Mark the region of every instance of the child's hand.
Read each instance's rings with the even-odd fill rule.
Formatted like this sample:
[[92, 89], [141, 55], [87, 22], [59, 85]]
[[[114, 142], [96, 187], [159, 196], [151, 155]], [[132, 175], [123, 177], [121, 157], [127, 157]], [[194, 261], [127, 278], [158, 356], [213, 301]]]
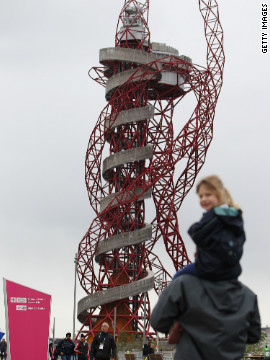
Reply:
[[176, 321], [174, 323], [170, 329], [169, 334], [168, 343], [171, 344], [176, 344], [180, 341], [182, 330], [183, 332], [183, 328], [180, 323]]

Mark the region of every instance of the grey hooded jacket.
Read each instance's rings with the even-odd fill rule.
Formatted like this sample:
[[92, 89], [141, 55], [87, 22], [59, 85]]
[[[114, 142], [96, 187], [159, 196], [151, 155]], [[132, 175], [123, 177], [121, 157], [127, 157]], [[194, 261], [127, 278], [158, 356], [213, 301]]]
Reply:
[[173, 281], [170, 284], [162, 293], [151, 315], [151, 326], [157, 331], [164, 333], [168, 333], [170, 328], [175, 320], [179, 321], [184, 329], [179, 342], [176, 347], [175, 359], [180, 360], [240, 360], [244, 353], [246, 343], [255, 343], [260, 339], [261, 329], [260, 319], [256, 295], [249, 289], [237, 280], [217, 281], [213, 282], [208, 280], [204, 280], [191, 275], [181, 275]]

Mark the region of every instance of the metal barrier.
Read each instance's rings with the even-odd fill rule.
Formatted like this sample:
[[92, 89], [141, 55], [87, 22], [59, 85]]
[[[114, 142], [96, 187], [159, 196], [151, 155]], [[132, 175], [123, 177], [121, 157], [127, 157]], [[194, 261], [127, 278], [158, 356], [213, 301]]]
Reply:
[[[142, 351], [132, 351], [132, 352], [128, 354], [123, 351], [119, 351], [118, 354], [118, 360], [144, 360], [145, 356], [143, 356]], [[173, 360], [175, 351], [163, 351], [158, 353], [152, 354], [150, 356], [150, 360]]]

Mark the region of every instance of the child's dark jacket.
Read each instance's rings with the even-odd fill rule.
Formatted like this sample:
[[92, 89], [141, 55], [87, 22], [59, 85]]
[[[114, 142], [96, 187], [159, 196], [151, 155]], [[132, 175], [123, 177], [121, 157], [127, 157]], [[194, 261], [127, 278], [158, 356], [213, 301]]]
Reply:
[[232, 207], [217, 207], [204, 213], [202, 219], [198, 222], [192, 225], [188, 231], [189, 234], [192, 238], [197, 246], [197, 256], [195, 260], [196, 267], [199, 277], [211, 280], [221, 280], [236, 279], [241, 273], [241, 268], [239, 261], [243, 252], [243, 245], [245, 241], [245, 235], [241, 210], [237, 210]]

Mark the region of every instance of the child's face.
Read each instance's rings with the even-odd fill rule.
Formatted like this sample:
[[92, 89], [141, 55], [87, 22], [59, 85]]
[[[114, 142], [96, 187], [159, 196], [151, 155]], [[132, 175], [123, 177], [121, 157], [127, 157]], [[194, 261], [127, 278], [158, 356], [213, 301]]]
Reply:
[[201, 185], [199, 188], [198, 193], [199, 198], [201, 207], [207, 211], [213, 208], [221, 205], [219, 199], [215, 193], [205, 185]]

